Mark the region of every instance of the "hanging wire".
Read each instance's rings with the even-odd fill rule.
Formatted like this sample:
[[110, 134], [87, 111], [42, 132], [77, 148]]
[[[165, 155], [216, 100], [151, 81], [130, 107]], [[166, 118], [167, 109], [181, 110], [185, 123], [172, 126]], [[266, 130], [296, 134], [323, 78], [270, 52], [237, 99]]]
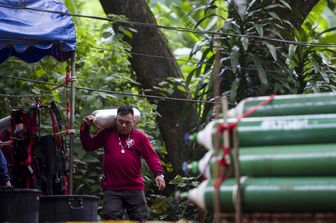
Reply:
[[6, 94], [0, 93], [0, 97], [15, 98], [34, 98], [39, 97], [45, 95], [50, 95], [49, 93], [33, 94], [26, 94], [20, 95], [10, 94]]
[[[176, 58], [172, 57], [161, 56], [157, 55], [140, 53], [134, 52], [124, 51], [112, 49], [105, 48], [101, 47], [91, 46], [84, 44], [79, 44], [81, 43], [77, 44], [79, 47], [83, 47], [93, 49], [98, 51], [100, 50], [128, 54], [146, 57], [154, 58], [171, 60], [175, 60], [187, 63], [199, 65], [199, 64], [204, 65], [214, 66], [213, 63], [204, 62], [200, 62], [183, 59]], [[240, 69], [245, 70], [257, 71], [261, 71], [261, 70], [266, 72], [278, 74], [285, 74], [285, 72], [281, 71], [270, 70], [266, 69], [251, 68], [245, 67], [240, 67]], [[231, 66], [221, 65], [221, 68], [224, 69], [228, 69], [232, 70], [234, 68]]]
[[205, 34], [218, 35], [225, 36], [242, 37], [251, 39], [251, 38], [255, 39], [272, 41], [273, 42], [277, 42], [289, 44], [305, 46], [328, 47], [336, 47], [336, 44], [328, 43], [315, 43], [300, 41], [295, 41], [283, 39], [274, 38], [262, 36], [252, 35], [240, 34], [224, 32], [208, 31], [198, 30], [190, 28], [180, 27], [168, 26], [149, 23], [145, 23], [132, 21], [123, 20], [114, 18], [101, 17], [97, 16], [91, 16], [87, 15], [70, 13], [58, 11], [42, 9], [34, 8], [23, 6], [15, 6], [3, 4], [0, 3], [0, 7], [21, 10], [29, 10], [49, 13], [58, 14], [66, 16], [78, 17], [98, 20], [102, 20], [106, 21], [115, 22], [127, 25], [131, 25], [150, 28], [158, 28], [177, 31], [190, 33]]
[[[181, 98], [172, 97], [158, 96], [153, 95], [133, 94], [135, 93], [118, 92], [109, 90], [105, 90], [80, 86], [76, 86], [76, 89], [78, 89], [93, 92], [100, 92], [114, 95], [118, 95], [131, 96], [149, 98], [154, 99], [165, 100], [182, 101], [186, 102], [203, 103], [207, 103], [214, 104], [213, 100], [215, 99], [208, 100], [210, 101], [201, 100], [197, 100]], [[17, 77], [13, 77], [8, 75], [0, 74], [0, 77], [5, 78], [18, 80], [28, 82], [55, 86], [59, 87], [60, 85], [56, 83], [53, 83], [42, 81], [27, 78]]]
[[[213, 64], [212, 63], [202, 62], [193, 61], [189, 60], [163, 56], [150, 54], [146, 54], [142, 53], [125, 51], [118, 50], [105, 48], [103, 47], [99, 47], [87, 45], [85, 44], [77, 43], [77, 46], [82, 47], [93, 49], [98, 51], [100, 50], [128, 54], [139, 56], [154, 58], [171, 60], [175, 60], [187, 63], [199, 65], [199, 64], [213, 66]], [[281, 74], [285, 74], [285, 72], [264, 69], [262, 70], [270, 73]], [[240, 67], [240, 69], [247, 70], [255, 71], [259, 71], [262, 69], [244, 67]], [[228, 69], [233, 70], [232, 66], [221, 65], [222, 69]], [[17, 38], [15, 40], [25, 41], [25, 39]], [[31, 40], [27, 40], [27, 42], [34, 42], [34, 39], [29, 39]], [[0, 40], [10, 40], [5, 38], [4, 38], [0, 38]], [[39, 39], [35, 39], [36, 42]], [[13, 42], [13, 39], [9, 39], [12, 40]]]
[[[93, 49], [98, 51], [100, 50], [128, 54], [146, 57], [154, 58], [171, 60], [175, 60], [187, 63], [199, 65], [207, 65], [211, 67], [214, 67], [213, 63], [204, 62], [200, 62], [183, 59], [176, 58], [172, 57], [161, 56], [157, 55], [140, 53], [134, 52], [117, 50], [113, 49], [110, 49], [102, 47], [91, 46], [84, 44], [80, 44], [79, 42], [78, 46]], [[246, 67], [239, 67], [240, 70], [253, 71], [264, 71], [269, 73], [280, 74], [286, 74], [286, 71], [280, 71], [265, 69], [254, 68]], [[233, 66], [221, 65], [222, 70], [225, 69], [233, 70]], [[327, 71], [325, 73], [329, 74], [331, 73], [335, 73], [331, 71]]]
[[[164, 56], [149, 54], [134, 52], [117, 50], [113, 49], [110, 49], [102, 47], [92, 46], [85, 44], [77, 43], [77, 46], [92, 49], [99, 51], [101, 50], [104, 51], [115, 52], [140, 56], [154, 58], [171, 60], [175, 60], [187, 63], [199, 65], [204, 65], [213, 66], [213, 64], [211, 63], [205, 62], [201, 62], [193, 61], [185, 59], [181, 59], [177, 58]], [[262, 69], [246, 67], [240, 67], [238, 68], [242, 70], [259, 71], [264, 71], [269, 73], [280, 74], [286, 74], [286, 72], [284, 71], [279, 71], [266, 69]], [[226, 69], [233, 70], [233, 66], [221, 65], [221, 69]], [[38, 41], [38, 39], [29, 39], [31, 40], [27, 40], [27, 42], [31, 42]], [[8, 39], [0, 37], [0, 40], [8, 40], [15, 41], [12, 39]], [[19, 38], [14, 39], [16, 40], [25, 41], [25, 39]], [[335, 73], [333, 72], [328, 72], [328, 71], [325, 73]]]
[[[280, 39], [256, 36], [254, 35], [248, 35], [228, 33], [197, 30], [192, 29], [188, 28], [167, 26], [123, 20], [112, 18], [108, 18], [102, 17], [68, 13], [64, 12], [40, 9], [20, 6], [13, 6], [2, 4], [0, 2], [0, 7], [7, 8], [22, 10], [30, 10], [64, 15], [71, 16], [80, 17], [99, 20], [111, 21], [129, 25], [133, 25], [147, 27], [152, 27], [178, 31], [204, 34], [221, 35], [251, 38], [274, 41], [292, 44], [296, 45], [324, 47], [336, 47], [336, 44], [322, 43], [313, 43], [297, 41], [292, 41]], [[108, 90], [104, 90], [85, 87], [75, 87], [78, 89], [108, 93], [109, 94], [117, 94], [121, 95], [143, 97], [164, 100], [171, 100], [192, 102], [207, 103], [214, 103], [215, 98], [217, 98], [220, 96], [217, 96], [209, 101], [199, 100], [195, 100], [179, 98], [137, 94], [118, 92]], [[176, 60], [196, 64], [204, 64], [213, 66], [214, 65], [205, 62], [199, 63], [199, 62], [182, 59], [178, 59], [171, 57], [167, 57], [163, 56], [146, 54], [134, 52], [125, 52], [109, 49], [81, 44], [77, 45], [83, 47], [88, 47], [96, 50], [113, 51], [121, 53], [128, 53], [134, 55], [148, 57], [171, 60]], [[61, 86], [60, 84], [56, 84], [48, 82], [41, 81], [18, 77], [13, 77], [7, 76], [8, 78], [37, 83], [50, 85], [54, 85], [55, 89]], [[254, 68], [240, 67], [240, 69], [258, 71], [262, 70], [271, 73], [282, 74], [286, 73], [282, 71], [267, 70]], [[0, 94], [0, 96], [13, 97], [34, 97], [34, 95], [20, 95]], [[33, 42], [37, 40], [42, 41], [39, 39], [20, 39], [20, 41]], [[223, 66], [222, 64], [221, 69], [229, 69], [233, 70], [231, 66]], [[5, 40], [10, 40], [14, 42], [15, 40], [11, 39], [1, 38], [0, 39]], [[0, 77], [7, 77], [4, 75], [0, 75]]]
[[[205, 62], [201, 62], [193, 61], [185, 59], [181, 59], [177, 58], [164, 56], [149, 54], [135, 52], [125, 51], [118, 50], [101, 47], [87, 45], [85, 44], [77, 43], [77, 46], [92, 49], [99, 51], [99, 50], [129, 54], [139, 56], [154, 58], [171, 60], [175, 60], [187, 63], [199, 65], [204, 65], [213, 66], [213, 64], [211, 63]], [[238, 68], [242, 70], [259, 71], [264, 71], [269, 73], [280, 74], [286, 74], [286, 72], [284, 71], [279, 71], [266, 69], [262, 69], [246, 67], [240, 67]], [[233, 70], [233, 66], [221, 65], [221, 69], [226, 69]], [[39, 40], [37, 39], [30, 39], [32, 40], [27, 40], [27, 42], [33, 42]], [[19, 38], [14, 39], [17, 40], [24, 41], [26, 40]], [[0, 40], [8, 40], [10, 39], [2, 38], [0, 36]], [[328, 71], [325, 73], [335, 73], [333, 72], [328, 72]], [[13, 41], [13, 38], [9, 40]]]

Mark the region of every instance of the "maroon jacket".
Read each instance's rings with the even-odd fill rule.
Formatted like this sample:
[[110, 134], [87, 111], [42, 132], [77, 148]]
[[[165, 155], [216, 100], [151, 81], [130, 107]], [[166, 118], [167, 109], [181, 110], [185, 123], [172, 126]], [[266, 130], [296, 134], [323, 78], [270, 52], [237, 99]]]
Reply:
[[[103, 182], [103, 189], [120, 190], [144, 190], [144, 185], [141, 173], [141, 156], [145, 159], [150, 169], [154, 175], [162, 174], [163, 170], [158, 157], [152, 145], [146, 135], [142, 132], [133, 128], [130, 134], [130, 138], [133, 140], [133, 144], [129, 149], [126, 145], [126, 141], [129, 135], [122, 135], [118, 134], [117, 129], [113, 128], [104, 129], [100, 131], [92, 137], [89, 132], [89, 126], [84, 122], [81, 127], [80, 132], [80, 138], [83, 148], [87, 151], [93, 151], [101, 147], [104, 147], [104, 151], [103, 166], [105, 178]], [[122, 148], [119, 144], [119, 136], [121, 143], [124, 147], [125, 152], [122, 154]]]

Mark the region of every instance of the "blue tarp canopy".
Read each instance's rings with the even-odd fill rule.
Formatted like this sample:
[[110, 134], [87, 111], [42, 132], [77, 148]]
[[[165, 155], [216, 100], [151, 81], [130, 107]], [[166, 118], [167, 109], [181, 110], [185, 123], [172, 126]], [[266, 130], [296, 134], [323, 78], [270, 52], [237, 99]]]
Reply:
[[[37, 61], [47, 55], [52, 56], [60, 61], [64, 61], [70, 58], [76, 47], [76, 39], [75, 28], [71, 17], [67, 9], [61, 0], [0, 0], [0, 64], [11, 56], [15, 56], [27, 62], [32, 63]], [[62, 12], [67, 14], [53, 13], [50, 12]]]

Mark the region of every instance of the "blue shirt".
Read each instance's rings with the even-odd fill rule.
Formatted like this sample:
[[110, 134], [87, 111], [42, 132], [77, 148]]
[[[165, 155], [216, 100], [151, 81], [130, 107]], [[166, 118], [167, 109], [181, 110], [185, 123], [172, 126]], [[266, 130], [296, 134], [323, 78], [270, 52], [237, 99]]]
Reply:
[[3, 154], [2, 150], [0, 148], [0, 178], [1, 182], [5, 182], [10, 180], [10, 177], [8, 172], [7, 161], [4, 155]]

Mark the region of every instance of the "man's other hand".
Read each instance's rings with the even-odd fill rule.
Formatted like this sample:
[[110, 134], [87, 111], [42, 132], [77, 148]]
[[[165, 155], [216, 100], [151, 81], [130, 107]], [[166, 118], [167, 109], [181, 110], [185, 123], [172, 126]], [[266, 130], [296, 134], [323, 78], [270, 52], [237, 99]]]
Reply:
[[164, 190], [166, 186], [165, 181], [163, 177], [164, 176], [159, 175], [155, 177], [155, 181], [156, 185], [157, 186], [159, 191], [163, 191]]

